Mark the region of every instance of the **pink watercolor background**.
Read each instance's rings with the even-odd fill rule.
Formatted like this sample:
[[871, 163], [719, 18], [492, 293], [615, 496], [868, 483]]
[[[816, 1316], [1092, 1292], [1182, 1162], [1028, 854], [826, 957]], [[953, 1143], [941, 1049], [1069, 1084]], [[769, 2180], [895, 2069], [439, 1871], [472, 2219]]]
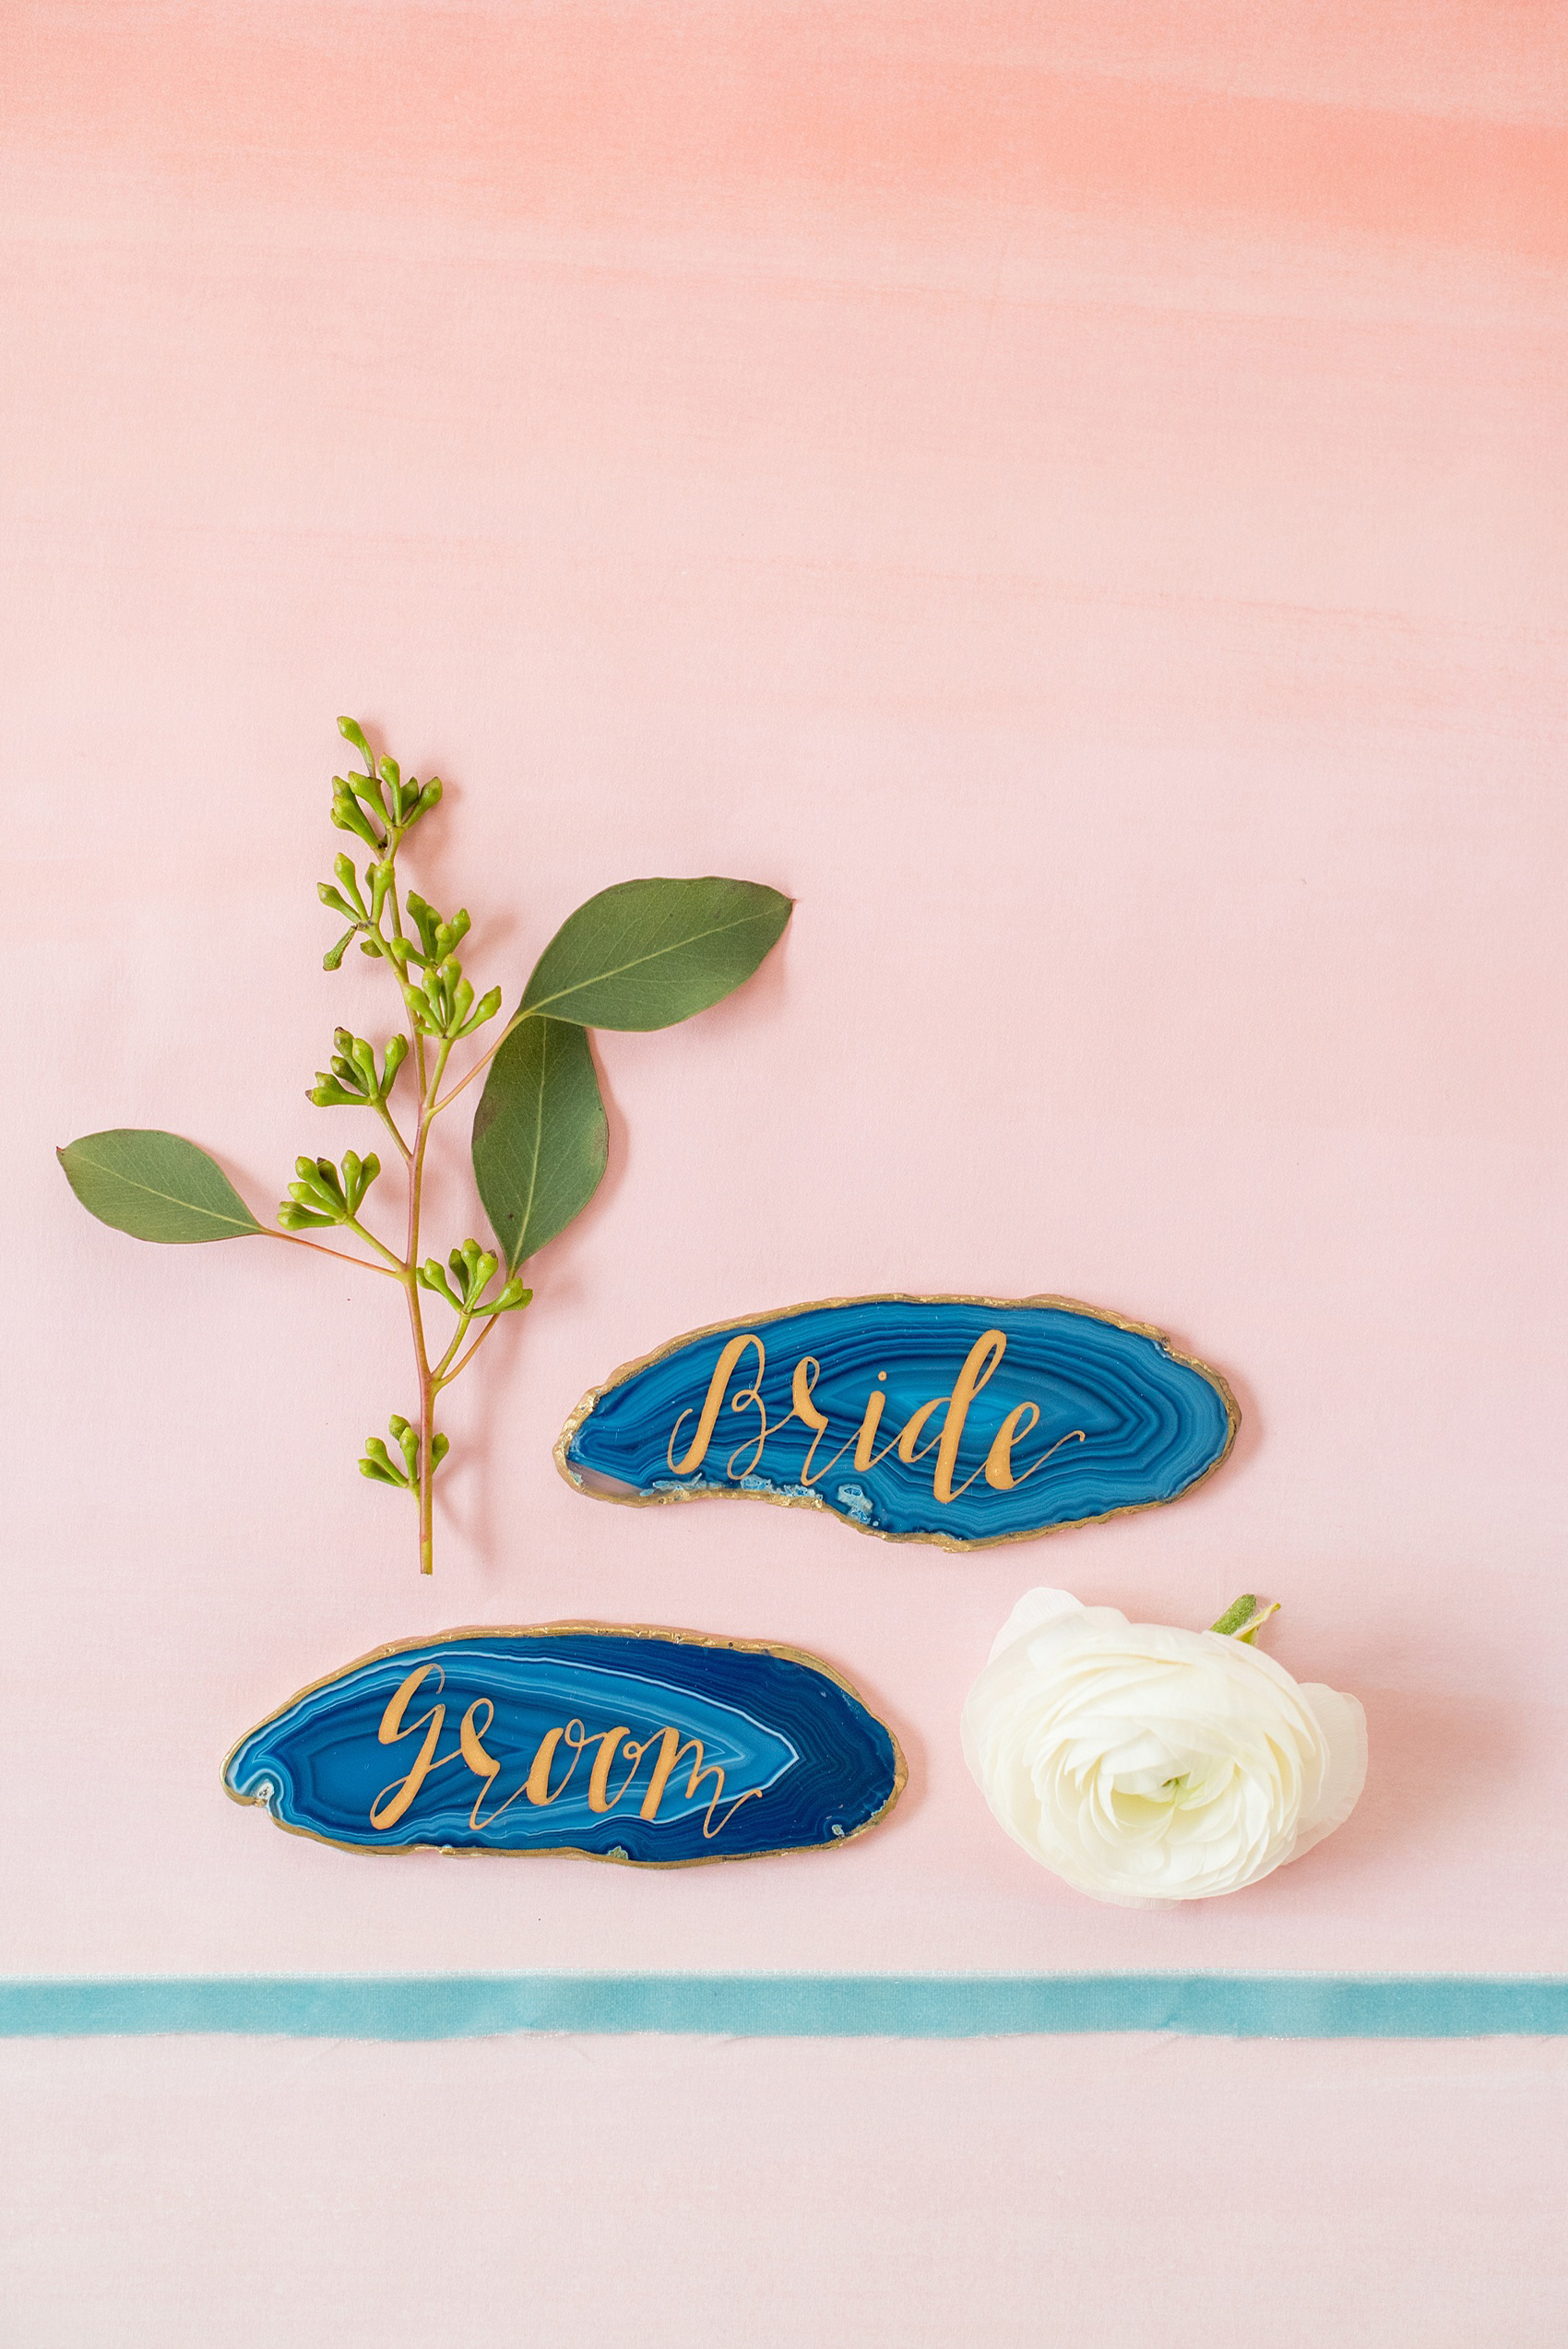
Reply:
[[[570, 1968], [1565, 1969], [1563, 786], [1568, 18], [1503, 0], [1066, 5], [37, 5], [15, 0], [5, 36], [3, 463], [9, 958], [4, 1973]], [[8, 2295], [22, 2343], [441, 2343], [522, 2319], [530, 2340], [1163, 2349], [1317, 2343], [1531, 2349], [1561, 2336], [1561, 2050], [1087, 2042], [978, 2046], [14, 2047], [5, 2056]], [[103, 1125], [168, 1125], [213, 1150], [264, 1211], [302, 1149], [356, 1138], [301, 1099], [336, 1019], [377, 1020], [374, 975], [320, 973], [333, 714], [347, 708], [450, 790], [420, 876], [475, 911], [474, 971], [514, 990], [564, 912], [602, 884], [647, 871], [743, 873], [799, 898], [786, 948], [739, 998], [675, 1032], [600, 1040], [614, 1161], [596, 1206], [537, 1266], [538, 1303], [458, 1396], [438, 1578], [418, 1582], [400, 1504], [354, 1475], [358, 1442], [407, 1398], [396, 1303], [280, 1249], [144, 1250], [80, 1216], [51, 1150]], [[698, 1625], [819, 1650], [895, 1722], [912, 1764], [904, 1805], [853, 1856], [644, 1877], [579, 1866], [354, 1862], [229, 1805], [217, 1769], [233, 1736], [302, 1684], [380, 1641], [452, 1624], [584, 1616]], [[829, 1520], [737, 1504], [628, 1514], [574, 1497], [549, 1461], [565, 1411], [606, 1370], [685, 1328], [801, 1298], [895, 1287], [1070, 1294], [1162, 1325], [1231, 1377], [1246, 1416], [1231, 1464], [1172, 1510], [964, 1560], [855, 1540]], [[957, 1753], [956, 1710], [1013, 1599], [1036, 1580], [1165, 1620], [1204, 1622], [1242, 1587], [1282, 1597], [1274, 1653], [1365, 1699], [1373, 1764], [1360, 1812], [1311, 1858], [1237, 1899], [1153, 1916], [1090, 1906], [1032, 1868], [991, 1824]]]

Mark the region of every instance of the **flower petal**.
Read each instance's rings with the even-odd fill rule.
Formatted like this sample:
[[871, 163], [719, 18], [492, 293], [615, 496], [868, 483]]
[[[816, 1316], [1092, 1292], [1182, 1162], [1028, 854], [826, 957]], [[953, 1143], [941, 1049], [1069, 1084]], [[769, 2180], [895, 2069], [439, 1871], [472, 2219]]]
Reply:
[[993, 1662], [1006, 1649], [1026, 1634], [1056, 1616], [1083, 1610], [1081, 1602], [1066, 1592], [1040, 1587], [1024, 1593], [997, 1635], [991, 1651], [990, 1661]]
[[1299, 1824], [1294, 1856], [1300, 1856], [1346, 1821], [1363, 1790], [1367, 1765], [1367, 1734], [1364, 1709], [1357, 1698], [1320, 1684], [1298, 1684], [1299, 1693], [1318, 1723], [1326, 1749], [1326, 1762], [1316, 1804]]

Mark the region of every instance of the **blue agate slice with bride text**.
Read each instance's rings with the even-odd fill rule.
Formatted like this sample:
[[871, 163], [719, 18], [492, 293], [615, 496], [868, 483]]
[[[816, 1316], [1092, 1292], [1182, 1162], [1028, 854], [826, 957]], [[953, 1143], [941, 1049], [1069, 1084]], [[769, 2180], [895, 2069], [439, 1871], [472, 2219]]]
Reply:
[[576, 1407], [555, 1449], [558, 1467], [574, 1486], [602, 1497], [647, 1504], [722, 1491], [825, 1508], [865, 1532], [958, 1548], [1020, 1538], [1171, 1500], [1210, 1473], [1229, 1451], [1241, 1414], [1220, 1374], [1176, 1352], [1159, 1331], [1066, 1300], [880, 1296], [795, 1307], [688, 1335], [620, 1371]]

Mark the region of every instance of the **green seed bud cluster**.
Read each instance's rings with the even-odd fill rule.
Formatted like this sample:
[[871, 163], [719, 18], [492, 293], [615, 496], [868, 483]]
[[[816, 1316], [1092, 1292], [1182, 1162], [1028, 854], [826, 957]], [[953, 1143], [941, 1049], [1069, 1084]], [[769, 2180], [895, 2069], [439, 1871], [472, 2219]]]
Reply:
[[[400, 1488], [418, 1496], [421, 1485], [421, 1437], [407, 1419], [394, 1413], [387, 1425], [402, 1454], [403, 1466], [400, 1470], [390, 1458], [384, 1441], [378, 1437], [367, 1438], [364, 1457], [359, 1461], [360, 1473], [372, 1480]], [[438, 1467], [449, 1449], [449, 1438], [438, 1432], [431, 1441], [431, 1473]]]
[[359, 1208], [382, 1170], [379, 1159], [373, 1153], [362, 1159], [350, 1150], [342, 1160], [341, 1173], [329, 1158], [312, 1159], [302, 1156], [296, 1162], [296, 1180], [289, 1186], [289, 1197], [279, 1205], [278, 1220], [283, 1229], [292, 1231], [356, 1223]]
[[422, 1289], [440, 1294], [457, 1314], [469, 1318], [510, 1310], [531, 1303], [532, 1292], [517, 1277], [510, 1278], [492, 1300], [480, 1302], [499, 1267], [496, 1256], [470, 1238], [450, 1253], [445, 1269], [433, 1257], [416, 1270], [416, 1279]]
[[378, 1073], [374, 1045], [340, 1028], [334, 1031], [334, 1051], [328, 1071], [318, 1071], [315, 1085], [307, 1091], [307, 1098], [320, 1107], [341, 1106], [374, 1107], [386, 1103], [410, 1048], [408, 1038], [398, 1033], [388, 1039]]

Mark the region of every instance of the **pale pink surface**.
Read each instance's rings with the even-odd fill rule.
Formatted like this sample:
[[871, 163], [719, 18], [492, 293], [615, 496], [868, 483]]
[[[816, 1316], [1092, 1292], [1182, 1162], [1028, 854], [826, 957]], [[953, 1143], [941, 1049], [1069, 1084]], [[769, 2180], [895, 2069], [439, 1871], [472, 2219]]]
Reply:
[[[6, 1887], [5, 1972], [694, 1966], [1562, 1970], [1568, 1758], [1563, 1674], [1563, 339], [1568, 183], [1561, 16], [1516, 7], [16, 7], [7, 64], [5, 452], [11, 1047]], [[402, 1505], [353, 1474], [358, 1442], [408, 1397], [397, 1300], [267, 1246], [157, 1252], [87, 1222], [54, 1170], [51, 1145], [100, 1126], [164, 1124], [212, 1148], [265, 1211], [299, 1151], [364, 1139], [301, 1098], [335, 1021], [384, 1019], [374, 976], [320, 974], [331, 716], [352, 709], [450, 789], [419, 877], [475, 909], [475, 973], [515, 988], [558, 919], [593, 888], [639, 872], [740, 872], [799, 896], [787, 946], [746, 993], [684, 1031], [601, 1040], [613, 1169], [592, 1211], [537, 1265], [538, 1302], [458, 1395], [437, 1579], [419, 1583]], [[223, 1799], [217, 1765], [235, 1735], [300, 1685], [385, 1640], [455, 1624], [582, 1616], [705, 1626], [820, 1650], [889, 1715], [912, 1763], [900, 1812], [852, 1855], [641, 1877], [564, 1862], [360, 1862], [283, 1835]], [[861, 1540], [828, 1520], [728, 1502], [632, 1515], [574, 1497], [548, 1457], [563, 1415], [596, 1377], [678, 1330], [754, 1308], [883, 1287], [1066, 1293], [1160, 1323], [1233, 1379], [1247, 1415], [1233, 1461], [1172, 1510], [964, 1560]], [[1150, 1618], [1203, 1623], [1243, 1587], [1282, 1597], [1272, 1652], [1366, 1702], [1372, 1772], [1353, 1821], [1310, 1858], [1236, 1899], [1156, 1916], [1093, 1907], [1029, 1866], [992, 1824], [958, 1754], [958, 1704], [1019, 1590], [1043, 1580]], [[835, 2111], [936, 2064], [1028, 2147], [1038, 2098], [1088, 2126], [1098, 2093], [1086, 2051], [776, 2054]], [[1420, 2052], [1192, 2049], [1151, 2055], [1218, 2142], [1240, 2078], [1307, 2096], [1303, 2143], [1322, 2164], [1354, 2123], [1328, 2082], [1424, 2081]], [[222, 2079], [271, 2081], [231, 2191], [281, 2162], [300, 2053], [116, 2055], [155, 2116]], [[627, 2072], [626, 2128], [647, 2146], [665, 2081], [720, 2077], [676, 2047]], [[354, 2078], [458, 2082], [499, 2057], [367, 2054]], [[968, 2341], [906, 2274], [885, 2338]], [[933, 2167], [907, 2189], [933, 2223], [993, 2189]], [[1459, 2109], [1523, 2057], [1444, 2053]], [[84, 2084], [112, 2058], [93, 2049], [26, 2059]], [[997, 2189], [1032, 2224], [1026, 2150]], [[612, 2078], [634, 2059], [605, 2045], [575, 2060]], [[511, 2050], [519, 2076], [571, 2062]]]
[[112, 2043], [0, 2049], [10, 2128], [0, 2140], [0, 2195], [18, 2232], [5, 2278], [18, 2343], [276, 2349], [302, 2341], [344, 2349], [441, 2349], [472, 2340], [840, 2349], [1556, 2349], [1568, 2300], [1562, 2239], [1564, 2043], [1354, 2045], [1181, 2041], [1138, 2036], [978, 2043], [483, 2042], [429, 2047], [211, 2042]]

